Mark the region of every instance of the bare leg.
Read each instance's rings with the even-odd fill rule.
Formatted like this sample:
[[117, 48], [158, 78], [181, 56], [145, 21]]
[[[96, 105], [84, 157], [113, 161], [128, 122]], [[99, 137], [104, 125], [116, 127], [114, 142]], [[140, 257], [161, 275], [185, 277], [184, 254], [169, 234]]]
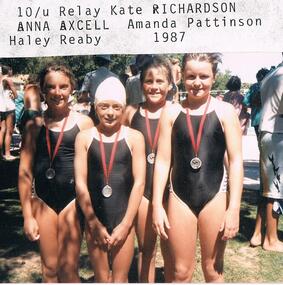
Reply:
[[266, 212], [266, 233], [263, 245], [263, 249], [270, 251], [283, 252], [283, 242], [280, 241], [277, 234], [278, 224], [279, 215], [274, 212], [273, 209], [273, 200], [269, 200], [267, 203]]
[[[172, 283], [172, 282], [174, 278], [174, 264], [172, 255], [170, 251], [169, 241], [167, 240], [160, 239], [160, 243], [161, 251], [163, 257], [164, 263], [164, 274], [165, 282], [168, 283]], [[167, 213], [168, 211], [168, 203], [163, 205], [165, 209]]]
[[123, 244], [117, 247], [113, 248], [112, 253], [111, 251], [112, 257], [112, 274], [113, 282], [116, 283], [127, 283], [128, 281], [128, 275], [133, 257], [134, 253], [134, 240], [135, 234], [134, 227], [132, 227], [128, 236]]
[[76, 208], [75, 199], [67, 206], [61, 211], [59, 215], [58, 234], [59, 256], [58, 277], [60, 282], [69, 283], [79, 283], [80, 281], [78, 270], [79, 256], [80, 252], [80, 248], [82, 237], [79, 220]]
[[0, 137], [0, 157], [4, 156], [3, 155], [3, 148], [4, 140], [6, 129], [6, 121], [4, 120], [1, 121]]
[[85, 231], [88, 250], [91, 264], [94, 272], [95, 278], [95, 282], [100, 283], [108, 283], [110, 279], [111, 275], [110, 274], [110, 270], [109, 266], [107, 248], [100, 248], [94, 240], [92, 239], [89, 227], [88, 227], [86, 223], [86, 229]]
[[262, 238], [263, 240], [262, 233], [262, 229], [264, 228], [265, 224], [265, 205], [266, 205], [265, 201], [261, 200], [258, 205], [257, 210], [256, 220], [255, 223], [255, 227], [253, 235], [250, 241], [250, 245], [253, 247], [259, 246], [262, 245]]
[[197, 239], [197, 218], [194, 214], [188, 207], [188, 206], [181, 201], [171, 192], [169, 196], [168, 207], [168, 217], [170, 225], [170, 229], [168, 230], [170, 251], [172, 255], [174, 262], [174, 275], [173, 282], [190, 282], [193, 274], [195, 263], [196, 237]]
[[13, 131], [14, 129], [14, 117], [15, 117], [14, 113], [10, 113], [6, 118], [6, 126], [5, 143], [5, 154], [8, 158], [11, 155], [10, 150], [11, 143]]
[[170, 251], [169, 243], [168, 240], [164, 240], [160, 239], [160, 243], [161, 251], [163, 257], [164, 263], [164, 273], [165, 283], [172, 283], [174, 278], [174, 265], [172, 255]]
[[139, 253], [138, 262], [138, 266], [139, 282], [143, 282], [143, 283], [147, 282], [154, 283], [155, 281], [155, 268], [156, 246], [156, 235], [152, 227], [152, 209], [151, 205], [147, 199], [143, 197], [139, 208], [136, 227], [136, 231], [138, 240]]
[[35, 197], [32, 202], [32, 206], [34, 214], [39, 226], [39, 232], [40, 236], [39, 243], [41, 259], [42, 270], [43, 280], [44, 283], [57, 283], [58, 281], [57, 275], [58, 261], [58, 245], [57, 238], [58, 218], [57, 214], [43, 202]]
[[[250, 246], [254, 247], [262, 245], [263, 241], [263, 237], [262, 232], [265, 226], [265, 214], [266, 202], [265, 198], [262, 197], [263, 186], [262, 171], [263, 171], [262, 166], [262, 161], [261, 156], [260, 154], [259, 161], [259, 170], [260, 186], [260, 190], [259, 188], [260, 195], [257, 208], [257, 212], [254, 232], [250, 241]], [[258, 126], [255, 126], [255, 131], [257, 135], [257, 139], [258, 141], [259, 139]], [[260, 146], [259, 140], [258, 142], [259, 149], [260, 151]]]
[[206, 282], [224, 282], [223, 271], [224, 253], [226, 242], [221, 240], [222, 235], [219, 231], [221, 224], [223, 221], [227, 205], [227, 193], [220, 192], [206, 205], [200, 213], [198, 218], [199, 232], [200, 241], [201, 249], [202, 263], [202, 267], [204, 275]]

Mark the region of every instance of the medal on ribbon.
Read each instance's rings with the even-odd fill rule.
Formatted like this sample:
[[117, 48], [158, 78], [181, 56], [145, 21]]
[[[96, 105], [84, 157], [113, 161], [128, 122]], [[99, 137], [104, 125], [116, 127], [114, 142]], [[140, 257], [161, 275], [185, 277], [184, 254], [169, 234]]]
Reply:
[[49, 168], [45, 171], [45, 175], [48, 180], [51, 180], [55, 178], [56, 174], [55, 170], [52, 166], [52, 164], [58, 152], [59, 147], [62, 141], [63, 137], [64, 130], [68, 119], [68, 115], [64, 120], [59, 136], [54, 149], [53, 154], [51, 154], [51, 144], [50, 139], [49, 130], [47, 126], [45, 127], [46, 131], [46, 140], [48, 153], [50, 161], [50, 163]]
[[190, 160], [190, 165], [193, 170], [198, 170], [200, 169], [202, 165], [202, 161], [201, 160], [198, 156], [199, 149], [201, 141], [204, 124], [205, 121], [208, 108], [211, 98], [211, 96], [209, 96], [203, 115], [202, 115], [200, 123], [197, 134], [197, 141], [195, 141], [195, 138], [191, 121], [191, 118], [189, 113], [189, 109], [187, 107], [186, 110], [187, 125], [189, 133], [189, 134], [194, 152], [195, 153], [195, 157]]
[[115, 139], [111, 152], [110, 159], [108, 167], [107, 168], [106, 161], [106, 157], [104, 145], [102, 137], [102, 135], [98, 130], [99, 136], [99, 143], [101, 155], [101, 157], [103, 169], [105, 184], [101, 191], [103, 196], [103, 197], [107, 198], [111, 197], [113, 193], [113, 189], [112, 188], [109, 184], [109, 178], [113, 167], [115, 155], [116, 154], [118, 139], [120, 132], [121, 128], [120, 128], [116, 135]]
[[159, 135], [160, 129], [160, 118], [159, 118], [156, 130], [154, 135], [154, 139], [152, 142], [152, 138], [150, 124], [148, 116], [148, 112], [145, 108], [145, 117], [147, 134], [148, 138], [148, 142], [151, 148], [151, 152], [147, 155], [147, 162], [150, 164], [154, 164], [155, 160], [155, 152]]

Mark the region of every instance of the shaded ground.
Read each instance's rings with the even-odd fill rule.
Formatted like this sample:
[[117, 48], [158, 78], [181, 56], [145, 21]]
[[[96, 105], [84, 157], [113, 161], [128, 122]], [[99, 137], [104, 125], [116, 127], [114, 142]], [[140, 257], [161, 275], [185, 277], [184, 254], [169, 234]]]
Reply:
[[[23, 222], [19, 205], [19, 199], [17, 189], [16, 191], [18, 161], [10, 162], [6, 162], [0, 161], [0, 269], [0, 282], [41, 282], [40, 267], [40, 262], [37, 245], [28, 241], [23, 235], [22, 230], [22, 226]], [[236, 238], [228, 243], [225, 255], [225, 270], [226, 282], [283, 282], [283, 254], [269, 252], [263, 251], [260, 247], [256, 248], [249, 247], [249, 240], [253, 231], [256, 206], [256, 200], [257, 192], [253, 190], [245, 190], [242, 203], [240, 230]], [[83, 282], [94, 282], [93, 273], [90, 266], [85, 244], [83, 242], [80, 263], [80, 275]], [[163, 262], [159, 249], [156, 264], [157, 282], [163, 282]], [[198, 247], [197, 256], [197, 264], [193, 279], [193, 282], [204, 282], [200, 266], [200, 256]], [[136, 257], [133, 262], [129, 277], [130, 282], [137, 282]], [[279, 228], [279, 234], [281, 239], [283, 239], [283, 222], [281, 217]]]

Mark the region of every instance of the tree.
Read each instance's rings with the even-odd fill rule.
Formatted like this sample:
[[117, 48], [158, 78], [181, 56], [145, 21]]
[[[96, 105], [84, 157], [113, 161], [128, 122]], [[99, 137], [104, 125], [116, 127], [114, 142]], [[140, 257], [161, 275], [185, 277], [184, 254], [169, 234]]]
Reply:
[[231, 76], [231, 71], [226, 69], [224, 73], [220, 72], [218, 72], [216, 76], [215, 83], [213, 85], [212, 90], [226, 90], [226, 84]]

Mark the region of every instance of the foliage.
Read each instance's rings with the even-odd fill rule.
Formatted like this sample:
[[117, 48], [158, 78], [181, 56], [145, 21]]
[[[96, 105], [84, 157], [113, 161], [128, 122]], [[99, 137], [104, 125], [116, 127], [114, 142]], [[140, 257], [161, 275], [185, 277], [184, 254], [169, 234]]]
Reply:
[[218, 72], [216, 76], [215, 82], [212, 88], [214, 90], [226, 90], [226, 84], [228, 81], [231, 75], [231, 71], [229, 70], [225, 70], [225, 72]]
[[[15, 74], [28, 74], [32, 76], [36, 76], [40, 70], [48, 63], [52, 61], [57, 61], [61, 62], [65, 64], [71, 68], [77, 80], [79, 89], [86, 73], [96, 69], [94, 61], [94, 56], [89, 55], [87, 56], [72, 56], [58, 57], [60, 56], [52, 57], [21, 58], [0, 58], [0, 63], [8, 65], [12, 67]], [[121, 76], [125, 74], [127, 68], [132, 60], [134, 56], [132, 55], [112, 55], [112, 61], [110, 67], [111, 70], [118, 75]], [[225, 70], [225, 72], [220, 72], [217, 74], [215, 82], [212, 89], [215, 90], [226, 90], [226, 84], [232, 73], [228, 70]], [[182, 64], [182, 54], [168, 54], [168, 57], [175, 57], [179, 59], [181, 66]], [[180, 90], [185, 90], [182, 82], [179, 87]], [[246, 86], [242, 87], [246, 89]]]
[[[28, 74], [34, 78], [39, 72], [47, 63], [55, 61], [63, 63], [71, 68], [77, 80], [78, 86], [79, 88], [83, 81], [84, 77], [86, 73], [96, 69], [95, 62], [94, 64], [93, 56], [69, 56], [61, 57], [57, 56], [55, 57], [47, 57], [25, 58], [1, 58], [0, 63], [7, 65], [12, 67], [14, 74]], [[111, 70], [118, 75], [120, 75], [124, 73], [127, 65], [131, 62], [131, 56], [127, 55], [112, 55]]]

